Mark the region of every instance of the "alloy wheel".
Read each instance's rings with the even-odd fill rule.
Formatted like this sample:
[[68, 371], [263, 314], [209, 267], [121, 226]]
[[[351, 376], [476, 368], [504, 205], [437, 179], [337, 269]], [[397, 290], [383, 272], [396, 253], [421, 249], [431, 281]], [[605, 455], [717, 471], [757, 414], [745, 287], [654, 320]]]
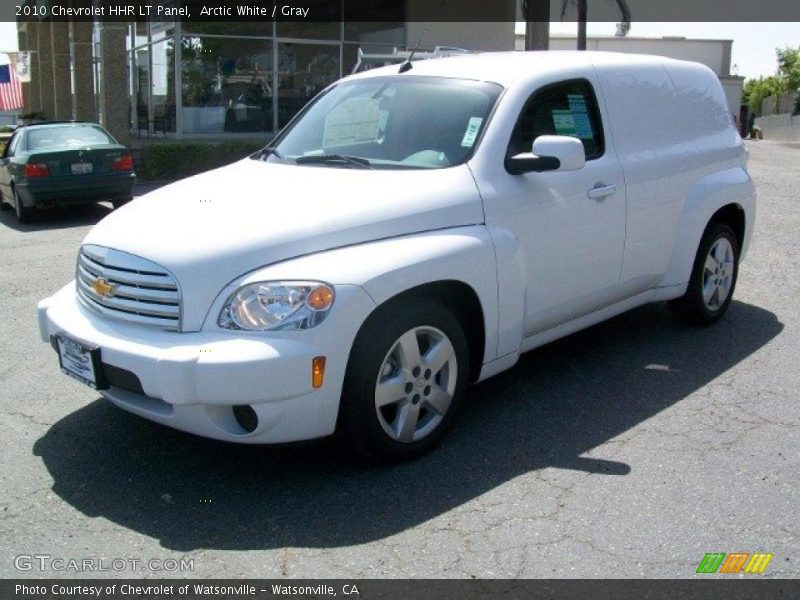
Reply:
[[449, 338], [439, 329], [428, 326], [420, 326], [409, 330], [396, 341], [384, 358], [378, 373], [375, 389], [375, 407], [380, 425], [388, 436], [394, 440], [406, 443], [416, 442], [430, 435], [439, 425], [450, 408], [456, 388], [458, 368], [455, 349]]

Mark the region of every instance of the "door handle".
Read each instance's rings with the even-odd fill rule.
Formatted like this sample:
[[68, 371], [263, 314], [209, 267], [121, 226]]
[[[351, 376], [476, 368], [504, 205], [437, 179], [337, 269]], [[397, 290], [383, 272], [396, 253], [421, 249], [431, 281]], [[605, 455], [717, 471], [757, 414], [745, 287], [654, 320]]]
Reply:
[[606, 185], [602, 183], [598, 183], [591, 189], [587, 191], [587, 195], [589, 198], [597, 200], [613, 194], [616, 192], [616, 185], [612, 184]]

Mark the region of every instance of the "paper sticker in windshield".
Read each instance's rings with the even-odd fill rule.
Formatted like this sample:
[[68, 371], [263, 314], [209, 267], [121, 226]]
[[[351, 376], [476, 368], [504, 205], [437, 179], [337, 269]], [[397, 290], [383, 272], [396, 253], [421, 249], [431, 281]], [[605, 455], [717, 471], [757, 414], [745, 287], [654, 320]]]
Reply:
[[483, 118], [477, 117], [471, 117], [469, 121], [463, 138], [460, 146], [469, 148], [473, 146], [481, 126]]
[[326, 117], [324, 130], [323, 147], [342, 146], [376, 141], [378, 137], [380, 118], [378, 102], [370, 98], [353, 98], [335, 107]]
[[554, 126], [557, 135], [571, 136], [576, 137], [576, 128], [572, 113], [570, 110], [553, 110], [552, 114]]

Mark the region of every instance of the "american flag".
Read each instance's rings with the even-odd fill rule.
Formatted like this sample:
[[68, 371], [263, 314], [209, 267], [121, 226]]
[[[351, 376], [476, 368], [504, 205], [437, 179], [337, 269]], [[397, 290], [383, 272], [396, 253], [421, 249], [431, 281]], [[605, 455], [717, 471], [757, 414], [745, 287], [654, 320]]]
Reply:
[[14, 110], [23, 107], [22, 87], [14, 68], [7, 64], [5, 65], [0, 65], [0, 110]]

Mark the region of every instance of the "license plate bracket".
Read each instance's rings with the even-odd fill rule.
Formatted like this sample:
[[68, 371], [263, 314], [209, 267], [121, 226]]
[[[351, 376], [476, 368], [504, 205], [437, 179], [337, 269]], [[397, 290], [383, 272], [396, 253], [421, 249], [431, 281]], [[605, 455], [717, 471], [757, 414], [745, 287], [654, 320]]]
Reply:
[[100, 347], [90, 346], [62, 334], [56, 334], [55, 339], [55, 347], [57, 351], [62, 372], [76, 380], [97, 390], [102, 390], [108, 387], [104, 372], [100, 354]]

